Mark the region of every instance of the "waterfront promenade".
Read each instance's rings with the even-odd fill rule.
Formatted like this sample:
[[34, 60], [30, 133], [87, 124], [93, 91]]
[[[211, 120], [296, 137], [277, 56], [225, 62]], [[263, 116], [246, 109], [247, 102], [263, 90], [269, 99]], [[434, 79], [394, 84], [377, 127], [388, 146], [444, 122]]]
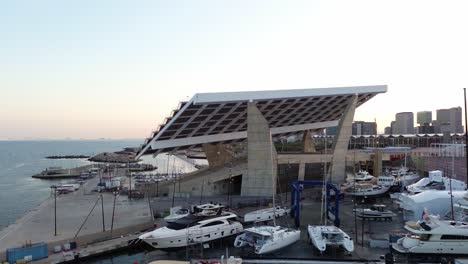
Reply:
[[[13, 224], [0, 231], [0, 260], [5, 259], [4, 255], [7, 248], [20, 247], [28, 243], [46, 242], [50, 252], [55, 245], [62, 245], [74, 241], [79, 245], [105, 240], [111, 237], [112, 216], [114, 195], [110, 193], [103, 193], [105, 232], [103, 232], [101, 202], [99, 198], [101, 194], [92, 191], [100, 179], [96, 177], [89, 180], [76, 192], [57, 196], [57, 236], [54, 235], [54, 199], [53, 195], [36, 208], [27, 213]], [[146, 199], [129, 201], [126, 196], [116, 196], [115, 212], [112, 237], [136, 232], [151, 227], [153, 223], [148, 204]], [[89, 213], [88, 219], [78, 234], [77, 233]], [[95, 204], [94, 210], [89, 214]]]

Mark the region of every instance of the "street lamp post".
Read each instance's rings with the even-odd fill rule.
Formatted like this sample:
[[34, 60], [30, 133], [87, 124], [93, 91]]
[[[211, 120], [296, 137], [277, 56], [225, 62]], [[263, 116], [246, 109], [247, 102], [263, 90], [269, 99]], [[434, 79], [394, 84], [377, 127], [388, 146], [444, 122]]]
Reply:
[[468, 121], [467, 114], [467, 105], [466, 92], [466, 88], [462, 88], [464, 89], [464, 102], [465, 110], [464, 108], [465, 116], [465, 150], [466, 168], [466, 179], [468, 183], [468, 124], [467, 119]]
[[54, 236], [57, 236], [57, 187], [56, 185], [52, 185], [51, 188], [52, 189], [54, 190]]
[[227, 200], [229, 201], [227, 201], [230, 208], [231, 208], [231, 196], [230, 198], [231, 192], [231, 187], [232, 173], [232, 169], [230, 166], [229, 170], [229, 174], [228, 187], [228, 195]]

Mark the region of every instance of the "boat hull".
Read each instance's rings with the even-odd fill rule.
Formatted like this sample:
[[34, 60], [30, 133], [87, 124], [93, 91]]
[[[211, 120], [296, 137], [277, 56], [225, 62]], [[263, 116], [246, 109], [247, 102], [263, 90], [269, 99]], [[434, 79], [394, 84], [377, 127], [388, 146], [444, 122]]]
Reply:
[[[322, 253], [326, 251], [327, 246], [335, 246], [342, 247], [346, 252], [350, 253], [354, 251], [354, 243], [352, 239], [344, 232], [340, 229], [336, 227], [326, 226], [312, 226], [308, 225], [308, 233], [310, 240], [311, 244], [316, 248]], [[322, 233], [325, 229], [329, 229], [333, 229], [333, 232], [336, 233], [341, 234], [342, 239], [334, 241], [327, 240], [323, 238]]]
[[392, 243], [392, 248], [396, 251], [403, 254], [447, 254], [464, 255], [468, 255], [468, 243], [465, 241], [455, 242], [427, 241], [414, 243], [408, 248], [409, 243], [405, 240], [408, 238], [400, 238], [396, 243]]
[[201, 230], [198, 228], [191, 228], [171, 231], [166, 228], [163, 232], [157, 233], [150, 232], [138, 237], [156, 249], [167, 250], [182, 248], [190, 245], [209, 242], [218, 239], [236, 235], [244, 230], [242, 226], [239, 222], [232, 222], [228, 225], [224, 225], [219, 227], [207, 227]]

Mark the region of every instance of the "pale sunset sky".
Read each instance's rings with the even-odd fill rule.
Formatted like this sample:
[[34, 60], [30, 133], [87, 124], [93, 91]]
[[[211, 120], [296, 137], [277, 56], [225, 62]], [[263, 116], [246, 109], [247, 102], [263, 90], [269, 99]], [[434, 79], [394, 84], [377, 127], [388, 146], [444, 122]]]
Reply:
[[388, 92], [377, 96], [357, 110], [355, 120], [378, 121], [379, 133], [395, 118], [395, 112], [432, 110], [434, 120], [436, 109], [463, 106], [463, 88], [468, 86], [468, 1], [397, 1], [331, 1], [276, 1], [272, 0], [204, 1], [155, 0], [141, 1], [94, 0], [84, 1], [18, 1], [0, 2], [0, 139], [47, 138], [145, 138], [176, 107], [179, 101], [191, 98], [195, 93], [233, 91], [337, 87], [388, 84]]

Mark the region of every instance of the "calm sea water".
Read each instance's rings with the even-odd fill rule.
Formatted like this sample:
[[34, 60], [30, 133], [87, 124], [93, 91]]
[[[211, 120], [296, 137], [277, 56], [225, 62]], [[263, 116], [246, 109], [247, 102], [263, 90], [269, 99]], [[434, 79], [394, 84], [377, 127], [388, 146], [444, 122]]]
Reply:
[[[48, 180], [34, 179], [31, 176], [47, 168], [52, 166], [68, 168], [90, 164], [86, 159], [60, 159], [56, 160], [46, 159], [45, 156], [58, 155], [69, 155], [73, 154], [94, 155], [103, 152], [110, 152], [122, 150], [125, 147], [135, 147], [140, 145], [144, 140], [75, 140], [61, 141], [58, 140], [54, 141], [0, 141], [0, 229], [14, 222], [28, 211], [34, 208], [51, 195], [50, 186], [58, 181], [67, 181], [65, 180]], [[194, 165], [173, 156], [168, 156], [163, 154], [154, 159], [150, 156], [144, 158], [144, 162], [158, 166], [158, 172], [165, 173], [168, 171], [185, 172], [194, 170]]]

